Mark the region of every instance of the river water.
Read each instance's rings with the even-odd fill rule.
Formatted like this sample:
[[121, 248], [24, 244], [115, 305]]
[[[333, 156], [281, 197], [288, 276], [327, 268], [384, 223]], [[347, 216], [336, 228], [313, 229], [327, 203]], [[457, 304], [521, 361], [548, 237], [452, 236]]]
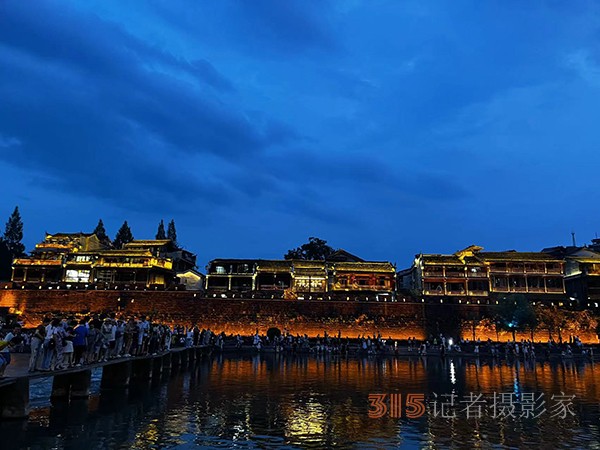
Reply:
[[[37, 382], [31, 386], [33, 411], [28, 422], [0, 423], [0, 448], [74, 448], [97, 449], [120, 448], [349, 448], [600, 448], [600, 366], [588, 362], [556, 361], [531, 363], [478, 361], [458, 358], [363, 358], [324, 356], [283, 356], [273, 355], [205, 357], [195, 368], [175, 373], [152, 385], [135, 387], [127, 391], [99, 392], [100, 371], [93, 373], [94, 393], [89, 400], [74, 401], [70, 406], [45, 404], [49, 388], [49, 381]], [[382, 417], [375, 417], [374, 394], [379, 394], [384, 407]], [[409, 411], [424, 412], [420, 417], [407, 418]], [[406, 405], [409, 393], [415, 395], [412, 408]], [[424, 411], [419, 411], [419, 403], [423, 403]]]

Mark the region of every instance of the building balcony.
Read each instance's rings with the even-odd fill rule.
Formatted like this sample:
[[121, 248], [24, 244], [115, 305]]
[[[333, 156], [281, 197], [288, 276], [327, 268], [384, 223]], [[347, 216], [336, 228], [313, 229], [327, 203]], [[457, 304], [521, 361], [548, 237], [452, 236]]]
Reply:
[[352, 284], [354, 285], [338, 286], [332, 286], [329, 288], [333, 291], [391, 291], [392, 289], [391, 287], [383, 285], [362, 285]]
[[109, 262], [105, 262], [97, 263], [94, 267], [97, 269], [111, 268], [130, 269], [145, 269], [157, 267], [159, 268], [163, 268], [168, 270], [172, 270], [172, 261], [166, 261], [154, 260], [152, 261], [147, 261], [139, 263], [127, 263]]
[[546, 292], [551, 293], [565, 293], [565, 289], [561, 287], [548, 287], [547, 289], [546, 287]]
[[466, 276], [465, 272], [461, 271], [462, 272], [454, 271], [447, 271], [445, 275], [447, 279], [448, 278], [465, 278]]
[[511, 286], [509, 290], [511, 291], [509, 292], [527, 292], [527, 287], [525, 286]]
[[442, 278], [444, 277], [444, 273], [443, 272], [433, 271], [424, 271], [423, 274], [424, 277]]
[[509, 292], [509, 290], [508, 286], [496, 286], [492, 287], [492, 292]]
[[486, 290], [469, 290], [468, 293], [469, 296], [488, 296], [489, 294], [490, 293]]
[[489, 275], [485, 272], [467, 272], [467, 277], [470, 278], [487, 278], [488, 276]]
[[546, 292], [546, 289], [543, 287], [528, 287], [528, 292], [533, 293], [542, 293]]
[[442, 296], [446, 294], [445, 293], [443, 290], [423, 290], [423, 295]]

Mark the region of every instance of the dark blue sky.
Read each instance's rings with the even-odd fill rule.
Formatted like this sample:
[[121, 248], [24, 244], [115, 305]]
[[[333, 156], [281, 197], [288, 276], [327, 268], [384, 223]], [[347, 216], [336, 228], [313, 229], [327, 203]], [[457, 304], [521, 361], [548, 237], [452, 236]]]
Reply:
[[596, 2], [450, 1], [445, 2], [353, 0], [335, 2], [315, 1], [41, 1], [1, 0], [0, 13], [0, 218], [8, 216], [16, 204], [21, 207], [28, 249], [46, 232], [92, 230], [101, 216], [111, 237], [126, 218], [136, 238], [153, 238], [159, 220], [175, 218], [181, 243], [198, 254], [200, 265], [215, 257], [277, 257], [315, 235], [367, 259], [388, 260], [407, 267], [417, 252], [452, 252], [473, 243], [491, 250], [538, 250], [546, 246], [567, 244], [574, 229], [581, 244], [600, 232], [598, 175], [600, 164], [600, 3]]

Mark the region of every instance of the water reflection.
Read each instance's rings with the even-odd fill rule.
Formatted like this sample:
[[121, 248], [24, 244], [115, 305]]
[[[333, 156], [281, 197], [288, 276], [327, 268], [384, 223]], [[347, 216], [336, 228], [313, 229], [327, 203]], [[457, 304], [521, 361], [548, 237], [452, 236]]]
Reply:
[[[55, 405], [34, 410], [28, 423], [6, 423], [0, 425], [3, 436], [15, 436], [1, 448], [137, 448], [160, 447], [194, 448], [198, 446], [229, 448], [234, 447], [253, 448], [308, 447], [383, 448], [401, 445], [408, 447], [486, 447], [490, 444], [517, 447], [598, 448], [599, 429], [600, 373], [592, 363], [566, 362], [513, 363], [445, 358], [350, 358], [264, 355], [251, 357], [216, 357], [204, 360], [191, 371], [174, 374], [161, 383], [136, 386], [128, 390], [107, 392], [69, 405]], [[573, 407], [575, 416], [553, 417], [548, 413], [535, 418], [494, 417], [486, 406], [480, 418], [467, 418], [458, 403], [456, 418], [435, 416], [431, 407], [434, 395], [455, 394], [458, 402], [470, 393], [513, 393], [518, 402], [528, 393], [543, 394], [548, 402], [552, 394], [574, 394]], [[426, 395], [427, 413], [419, 419], [385, 417], [374, 419], [368, 416], [370, 393], [397, 393], [405, 397], [410, 393], [422, 393]]]

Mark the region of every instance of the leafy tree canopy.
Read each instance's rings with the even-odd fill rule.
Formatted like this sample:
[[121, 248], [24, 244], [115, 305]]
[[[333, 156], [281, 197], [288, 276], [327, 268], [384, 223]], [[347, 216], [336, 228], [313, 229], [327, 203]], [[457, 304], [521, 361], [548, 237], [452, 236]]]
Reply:
[[499, 328], [513, 333], [513, 340], [517, 331], [523, 331], [527, 329], [532, 329], [536, 327], [538, 320], [535, 311], [533, 307], [526, 297], [520, 294], [510, 295], [500, 301], [499, 305], [494, 307], [496, 323]]
[[327, 241], [314, 237], [309, 237], [308, 242], [294, 249], [289, 250], [284, 257], [286, 259], [319, 260], [324, 260], [334, 252], [335, 250], [327, 244]]

